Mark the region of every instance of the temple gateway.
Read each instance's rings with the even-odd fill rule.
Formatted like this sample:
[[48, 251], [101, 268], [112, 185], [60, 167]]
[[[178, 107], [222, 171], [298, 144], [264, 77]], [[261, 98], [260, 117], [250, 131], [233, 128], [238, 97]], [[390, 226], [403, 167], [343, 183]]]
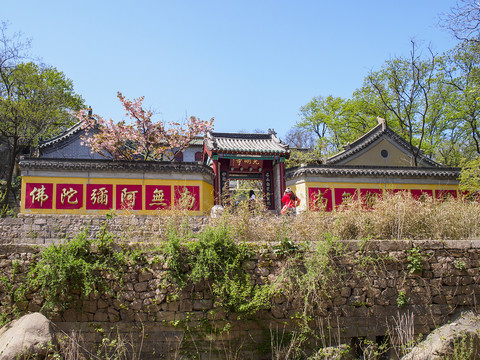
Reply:
[[344, 150], [327, 159], [323, 165], [307, 165], [286, 169], [285, 162], [290, 156], [290, 150], [271, 129], [265, 134], [231, 133], [209, 132], [205, 138], [194, 139], [186, 150], [177, 157], [174, 162], [138, 161], [129, 162], [107, 159], [93, 153], [80, 141], [85, 129], [79, 123], [62, 134], [40, 144], [37, 157], [25, 159], [20, 162], [22, 177], [21, 213], [39, 213], [100, 214], [112, 211], [131, 211], [138, 214], [151, 214], [180, 205], [185, 206], [194, 214], [207, 214], [214, 204], [221, 204], [239, 182], [250, 184], [269, 210], [279, 211], [281, 207], [281, 197], [286, 187], [291, 187], [300, 199], [302, 209], [332, 211], [348, 198], [358, 198], [365, 201], [373, 196], [380, 196], [385, 192], [407, 192], [416, 198], [428, 196], [439, 200], [449, 196], [456, 198], [458, 194], [458, 180], [460, 169], [445, 167], [421, 154], [417, 158], [415, 167], [410, 145], [379, 119], [378, 125], [355, 141], [345, 146]]

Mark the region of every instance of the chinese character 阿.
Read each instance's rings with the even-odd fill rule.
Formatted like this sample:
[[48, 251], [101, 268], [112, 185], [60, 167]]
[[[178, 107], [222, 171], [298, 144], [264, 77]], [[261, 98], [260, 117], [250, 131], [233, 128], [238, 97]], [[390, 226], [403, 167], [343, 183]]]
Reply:
[[153, 192], [152, 202], [148, 205], [152, 206], [154, 205], [161, 206], [167, 206], [167, 203], [165, 203], [164, 194], [163, 190], [159, 189], [155, 189]]
[[123, 188], [121, 194], [121, 200], [122, 208], [126, 208], [131, 209], [134, 207], [136, 198], [136, 193], [139, 191], [127, 191], [127, 188]]
[[100, 187], [102, 188], [95, 189], [92, 191], [91, 196], [91, 202], [93, 205], [98, 204], [102, 204], [106, 206], [108, 205], [108, 190], [104, 187]]
[[184, 188], [184, 190], [180, 195], [179, 199], [178, 200], [178, 204], [183, 208], [187, 209], [191, 209], [194, 207], [195, 203], [195, 198], [191, 192], [186, 188]]
[[78, 198], [73, 199], [74, 196], [77, 195], [78, 192], [72, 188], [70, 186], [70, 189], [64, 188], [62, 189], [61, 198], [61, 203], [64, 204], [65, 202], [65, 197], [66, 199], [68, 204], [73, 204], [71, 205], [78, 204]]
[[42, 188], [38, 188], [34, 187], [30, 194], [30, 195], [32, 198], [32, 204], [36, 202], [34, 201], [38, 201], [40, 203], [40, 207], [42, 207], [44, 202], [49, 198], [47, 194], [45, 194], [45, 188], [43, 184], [41, 187]]

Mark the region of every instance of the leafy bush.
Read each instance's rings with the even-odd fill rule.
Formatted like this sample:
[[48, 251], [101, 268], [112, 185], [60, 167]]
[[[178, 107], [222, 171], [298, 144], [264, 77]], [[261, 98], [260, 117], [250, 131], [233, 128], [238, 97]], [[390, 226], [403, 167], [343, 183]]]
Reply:
[[203, 281], [210, 286], [216, 304], [222, 307], [226, 310], [242, 314], [249, 314], [268, 307], [270, 299], [273, 295], [273, 288], [265, 285], [261, 287], [252, 283], [250, 276], [243, 269], [244, 262], [251, 258], [252, 252], [247, 244], [235, 242], [228, 227], [221, 225], [217, 227], [206, 227], [197, 240], [183, 241], [173, 232], [169, 233], [168, 241], [165, 247], [165, 252], [172, 279], [175, 279], [181, 288], [189, 282], [194, 284]]
[[127, 260], [123, 253], [115, 249], [113, 236], [103, 226], [95, 239], [88, 239], [87, 231], [83, 231], [71, 240], [57, 245], [53, 243], [41, 252], [29, 273], [27, 279], [29, 287], [37, 290], [39, 295], [45, 299], [43, 308], [49, 311], [59, 308], [66, 309], [74, 301], [78, 295], [84, 299], [92, 293], [96, 294], [101, 291], [109, 291], [106, 278], [114, 280], [122, 280], [123, 266], [126, 265]]

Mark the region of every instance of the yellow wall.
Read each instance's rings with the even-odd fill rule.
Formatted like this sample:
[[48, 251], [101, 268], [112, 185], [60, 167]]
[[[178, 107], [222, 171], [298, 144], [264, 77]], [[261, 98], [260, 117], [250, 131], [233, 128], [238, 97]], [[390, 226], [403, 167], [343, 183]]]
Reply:
[[[163, 185], [171, 187], [172, 203], [173, 201], [174, 186], [198, 186], [200, 199], [199, 211], [192, 211], [192, 214], [204, 214], [209, 213], [213, 205], [213, 185], [201, 180], [166, 180], [144, 179], [101, 178], [65, 177], [50, 177], [24, 176], [22, 179], [22, 187], [21, 212], [29, 214], [104, 214], [113, 211], [121, 213], [125, 211], [116, 209], [116, 191], [113, 192], [112, 210], [86, 210], [87, 197], [86, 184], [98, 184], [113, 185], [114, 190], [116, 185], [142, 185], [142, 210], [125, 210], [139, 215], [155, 214], [161, 214], [165, 210], [145, 210], [145, 203], [146, 185]], [[25, 209], [27, 192], [26, 187], [27, 183], [53, 184], [53, 203], [51, 209]], [[55, 200], [61, 195], [56, 193], [56, 184], [83, 184], [83, 206], [79, 209], [57, 209]]]
[[296, 194], [302, 199], [302, 204], [303, 206], [303, 198], [308, 208], [308, 192], [309, 188], [329, 188], [332, 192], [332, 197], [333, 207], [340, 205], [335, 203], [334, 189], [344, 188], [351, 188], [356, 189], [358, 195], [360, 193], [360, 189], [379, 189], [383, 192], [390, 190], [397, 190], [404, 189], [410, 191], [414, 189], [417, 190], [432, 190], [435, 199], [435, 191], [449, 190], [458, 191], [458, 185], [421, 184], [400, 184], [364, 183], [347, 183], [325, 182], [304, 182], [291, 187], [296, 190]]
[[[356, 157], [352, 157], [349, 161], [344, 164], [348, 165], [377, 166], [415, 166], [412, 163], [412, 158], [399, 149], [390, 142], [384, 139], [365, 152]], [[389, 154], [387, 158], [381, 157], [381, 151], [385, 149]]]

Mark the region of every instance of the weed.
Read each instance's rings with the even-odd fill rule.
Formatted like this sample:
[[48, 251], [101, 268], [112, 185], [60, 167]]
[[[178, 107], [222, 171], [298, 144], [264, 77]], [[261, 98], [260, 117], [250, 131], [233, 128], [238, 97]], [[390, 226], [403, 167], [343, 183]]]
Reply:
[[408, 299], [405, 291], [400, 291], [398, 294], [396, 301], [398, 307], [401, 308], [409, 304]]
[[411, 275], [412, 274], [416, 272], [421, 272], [423, 269], [423, 257], [420, 249], [414, 246], [415, 247], [413, 247], [407, 251], [407, 262], [408, 260], [407, 269]]
[[458, 270], [462, 271], [466, 269], [466, 262], [460, 259], [456, 259], [454, 263], [454, 267]]

